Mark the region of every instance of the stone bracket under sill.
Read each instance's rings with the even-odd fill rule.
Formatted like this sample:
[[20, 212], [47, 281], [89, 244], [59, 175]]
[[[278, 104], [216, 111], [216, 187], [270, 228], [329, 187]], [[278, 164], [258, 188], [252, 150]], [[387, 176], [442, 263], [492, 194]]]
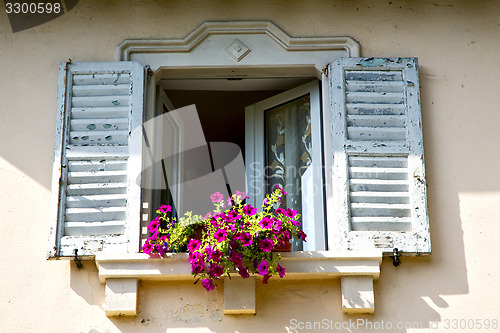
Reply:
[[[281, 253], [282, 257], [280, 264], [287, 269], [285, 279], [331, 279], [340, 278], [342, 291], [342, 311], [347, 314], [358, 313], [373, 313], [375, 308], [374, 298], [373, 281], [379, 277], [382, 258], [382, 252], [374, 251], [339, 253], [334, 255], [327, 251], [299, 252]], [[106, 285], [104, 308], [107, 316], [127, 315], [132, 316], [137, 315], [137, 293], [139, 280], [193, 280], [187, 253], [168, 254], [163, 258], [157, 255], [148, 255], [143, 253], [129, 254], [112, 254], [98, 253], [95, 257], [101, 283]], [[256, 275], [247, 279], [243, 279], [238, 276], [224, 279], [224, 314], [255, 314], [255, 285]]]

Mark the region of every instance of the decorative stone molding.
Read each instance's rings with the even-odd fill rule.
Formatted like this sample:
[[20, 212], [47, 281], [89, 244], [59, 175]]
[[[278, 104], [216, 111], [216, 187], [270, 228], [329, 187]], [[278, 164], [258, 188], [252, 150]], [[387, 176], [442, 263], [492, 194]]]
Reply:
[[[373, 281], [379, 277], [382, 258], [382, 252], [347, 253], [334, 255], [326, 250], [316, 252], [299, 252], [283, 253], [281, 263], [286, 269], [285, 279], [334, 279], [341, 278], [342, 284], [342, 307], [344, 313], [373, 313], [375, 308], [374, 301]], [[96, 263], [101, 283], [106, 284], [105, 311], [108, 316], [125, 315], [137, 315], [137, 280], [193, 280], [187, 253], [167, 254], [164, 259], [156, 255], [139, 254], [107, 255], [99, 252], [96, 257]], [[255, 281], [261, 279], [257, 275], [247, 280], [240, 279], [225, 280], [224, 285], [225, 314], [255, 314]], [[241, 283], [246, 286], [241, 289]], [[192, 288], [201, 288], [199, 285]]]
[[[116, 60], [121, 61], [135, 60], [144, 65], [149, 65], [154, 72], [160, 67], [175, 68], [197, 67], [201, 69], [228, 66], [234, 67], [263, 66], [267, 67], [294, 66], [314, 66], [321, 72], [325, 65], [332, 62], [339, 57], [354, 57], [359, 56], [360, 51], [358, 43], [350, 37], [291, 37], [273, 23], [268, 21], [232, 21], [228, 22], [206, 22], [202, 24], [184, 38], [178, 39], [125, 39], [116, 49]], [[225, 50], [236, 41], [244, 45], [240, 50], [228, 57]]]

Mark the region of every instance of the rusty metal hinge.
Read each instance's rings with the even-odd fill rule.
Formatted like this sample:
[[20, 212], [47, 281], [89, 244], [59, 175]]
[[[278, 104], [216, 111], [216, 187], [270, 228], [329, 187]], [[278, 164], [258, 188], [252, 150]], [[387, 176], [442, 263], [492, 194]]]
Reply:
[[83, 264], [81, 263], [81, 259], [79, 259], [77, 253], [78, 255], [78, 249], [75, 248], [73, 252], [74, 253], [74, 257], [73, 259], [75, 262], [78, 269], [82, 269], [83, 268]]
[[322, 73], [327, 77], [328, 77], [328, 65], [327, 65], [322, 69]]
[[398, 248], [394, 248], [393, 253], [393, 257], [392, 255], [393, 261], [393, 265], [397, 267], [398, 265], [399, 267], [400, 261], [400, 256]]
[[147, 76], [150, 77], [154, 76], [154, 72], [150, 67], [149, 65], [146, 66]]

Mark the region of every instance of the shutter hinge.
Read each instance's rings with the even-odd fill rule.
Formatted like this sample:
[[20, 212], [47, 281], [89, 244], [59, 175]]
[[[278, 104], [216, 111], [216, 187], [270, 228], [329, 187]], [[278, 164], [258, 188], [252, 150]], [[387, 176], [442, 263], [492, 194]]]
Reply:
[[83, 267], [82, 262], [81, 264], [81, 259], [79, 259], [77, 253], [78, 253], [78, 249], [75, 248], [73, 252], [74, 252], [74, 256], [73, 260], [74, 260], [78, 269], [82, 269]]
[[154, 72], [150, 67], [149, 65], [146, 65], [146, 68], [147, 76], [150, 77], [154, 76]]
[[399, 267], [400, 261], [400, 257], [399, 253], [398, 248], [394, 248], [393, 253], [393, 265], [397, 267], [398, 265]]
[[322, 69], [322, 73], [327, 77], [328, 77], [328, 65], [327, 65]]

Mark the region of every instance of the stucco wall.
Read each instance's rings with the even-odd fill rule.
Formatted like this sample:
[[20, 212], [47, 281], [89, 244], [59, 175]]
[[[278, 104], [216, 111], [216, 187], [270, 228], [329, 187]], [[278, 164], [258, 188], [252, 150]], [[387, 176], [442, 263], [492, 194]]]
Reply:
[[[499, 267], [496, 256], [500, 249], [497, 237], [500, 230], [500, 156], [498, 152], [500, 115], [497, 109], [500, 102], [500, 64], [497, 59], [500, 52], [500, 5], [493, 1], [294, 1], [119, 1], [83, 1], [62, 17], [26, 31], [12, 33], [6, 13], [0, 13], [0, 242], [1, 246], [0, 311], [0, 332], [186, 332], [195, 327], [207, 332], [293, 332], [291, 320], [347, 322], [365, 319], [374, 323], [421, 322], [424, 328], [432, 329], [438, 320], [442, 332], [448, 320], [500, 319]], [[428, 258], [405, 259], [397, 269], [384, 259], [380, 280], [376, 284], [376, 313], [372, 316], [342, 316], [339, 282], [271, 280], [268, 286], [257, 285], [257, 316], [223, 316], [222, 292], [208, 293], [191, 283], [141, 283], [139, 290], [139, 315], [135, 318], [106, 318], [102, 309], [104, 290], [98, 280], [95, 265], [89, 261], [80, 272], [68, 261], [45, 261], [45, 252], [49, 221], [50, 189], [56, 110], [58, 64], [69, 58], [75, 61], [113, 61], [116, 46], [126, 38], [182, 38], [206, 20], [271, 20], [292, 36], [351, 36], [360, 43], [362, 56], [414, 56], [419, 58], [424, 138], [433, 255]], [[393, 329], [398, 332], [426, 330]]]

